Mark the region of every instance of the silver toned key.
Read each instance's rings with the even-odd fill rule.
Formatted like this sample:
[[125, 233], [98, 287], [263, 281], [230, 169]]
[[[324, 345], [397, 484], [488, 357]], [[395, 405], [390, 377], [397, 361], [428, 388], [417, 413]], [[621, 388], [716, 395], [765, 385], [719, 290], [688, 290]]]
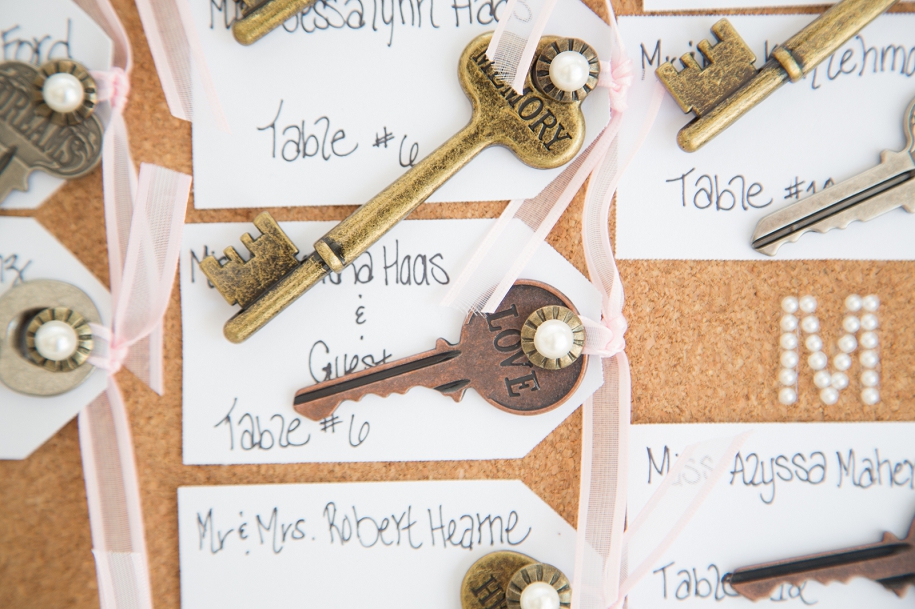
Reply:
[[855, 220], [865, 222], [901, 206], [909, 213], [915, 213], [915, 99], [909, 105], [905, 113], [904, 128], [907, 140], [907, 148], [901, 151], [883, 151], [879, 165], [856, 176], [821, 191], [764, 217], [758, 223], [753, 235], [752, 247], [762, 253], [774, 256], [781, 245], [788, 241], [795, 242], [805, 233], [811, 231], [825, 233], [834, 228], [844, 229]]

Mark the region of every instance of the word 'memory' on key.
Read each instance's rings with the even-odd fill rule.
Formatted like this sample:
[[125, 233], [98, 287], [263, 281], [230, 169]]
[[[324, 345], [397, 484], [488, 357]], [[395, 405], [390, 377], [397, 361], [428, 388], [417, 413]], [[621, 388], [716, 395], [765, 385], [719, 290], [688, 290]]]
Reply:
[[[573, 135], [558, 119], [555, 113], [549, 108], [548, 103], [529, 88], [525, 88], [523, 94], [518, 94], [510, 85], [503, 82], [495, 72], [492, 63], [487, 57], [484, 50], [472, 58], [484, 75], [492, 84], [508, 106], [515, 110], [518, 116], [529, 123], [528, 128], [535, 133], [545, 149], [549, 151], [557, 142], [572, 139]], [[551, 135], [547, 133], [555, 128]]]

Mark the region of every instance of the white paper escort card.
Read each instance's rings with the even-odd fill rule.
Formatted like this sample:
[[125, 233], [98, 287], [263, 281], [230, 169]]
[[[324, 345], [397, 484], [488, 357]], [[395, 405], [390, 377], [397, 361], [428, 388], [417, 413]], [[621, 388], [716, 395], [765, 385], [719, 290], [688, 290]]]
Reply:
[[[619, 258], [756, 260], [771, 258], [752, 249], [749, 243], [759, 218], [878, 164], [882, 150], [902, 150], [905, 142], [903, 124], [905, 109], [915, 96], [915, 15], [889, 14], [879, 17], [799, 83], [784, 86], [697, 152], [685, 153], [676, 145], [676, 134], [690, 119], [666, 93], [659, 115], [642, 148], [622, 178], [618, 194], [616, 245]], [[915, 215], [897, 209], [867, 223], [854, 222], [845, 230], [806, 234], [797, 243], [783, 244], [775, 259], [915, 259]], [[656, 69], [663, 61], [674, 60], [678, 71], [680, 55], [695, 51], [699, 41], [713, 37], [709, 29], [721, 16], [621, 17], [620, 26], [638, 78], [654, 82]], [[777, 42], [784, 42], [817, 16], [812, 15], [732, 16], [727, 17], [754, 52], [759, 67]], [[633, 122], [623, 125], [621, 151], [634, 142], [642, 125]], [[637, 107], [647, 103], [653, 87], [634, 87], [630, 103]]]
[[[524, 456], [569, 415], [603, 382], [599, 358], [591, 358], [580, 386], [562, 406], [542, 414], [521, 417], [492, 407], [471, 388], [458, 403], [434, 390], [419, 387], [384, 398], [370, 395], [357, 402], [347, 402], [319, 423], [298, 416], [291, 406], [296, 391], [312, 384], [432, 349], [440, 337], [457, 344], [466, 313], [438, 305], [444, 294], [494, 220], [429, 220], [401, 222], [341, 274], [326, 278], [244, 343], [232, 344], [223, 335], [223, 324], [236, 312], [208, 282], [198, 265], [205, 255], [232, 245], [246, 253], [238, 238], [246, 231], [257, 232], [251, 224], [188, 224], [184, 232], [184, 252], [180, 262], [183, 338], [183, 457], [186, 464], [432, 460], [518, 458]], [[552, 285], [570, 299], [582, 315], [599, 320], [600, 296], [589, 281], [557, 252], [544, 243], [521, 276]], [[335, 224], [331, 222], [282, 222], [282, 228], [301, 250], [310, 251], [310, 245]]]
[[[629, 597], [630, 606], [696, 608], [712, 606], [733, 607], [774, 606], [799, 607], [814, 606], [841, 609], [912, 607], [912, 590], [902, 599], [876, 582], [860, 578], [825, 585], [812, 581], [796, 586], [785, 584], [776, 588], [769, 600], [755, 605], [721, 581], [725, 574], [740, 567], [880, 542], [886, 530], [904, 539], [915, 515], [915, 423], [819, 423], [637, 425], [630, 428], [629, 513], [637, 515], [669, 471], [679, 452], [689, 444], [712, 438], [733, 436], [752, 429], [751, 435], [691, 521]], [[689, 484], [709, 474], [707, 463], [687, 463], [678, 482]]]
[[472, 564], [486, 554], [500, 550], [519, 552], [556, 567], [571, 579], [574, 564], [575, 530], [520, 481], [424, 481], [359, 483], [186, 487], [177, 489], [182, 607], [233, 609], [294, 606], [337, 607], [385, 607], [459, 609], [461, 580]]
[[[111, 41], [100, 27], [74, 3], [68, 0], [31, 0], [24, 2], [17, 0], [0, 0], [0, 61], [20, 61], [36, 66], [53, 59], [74, 59], [91, 70], [110, 70], [113, 50]], [[25, 192], [14, 190], [0, 205], [4, 209], [24, 209], [37, 207], [66, 182], [38, 170], [31, 173], [29, 179], [29, 190]], [[0, 105], [0, 113], [5, 110]]]
[[[98, 309], [104, 324], [110, 323], [111, 315], [110, 295], [105, 287], [66, 249], [34, 219], [3, 217], [0, 221], [0, 297], [11, 288], [31, 280], [46, 279], [62, 281], [77, 287], [88, 295]], [[0, 459], [24, 459], [53, 435], [105, 389], [107, 376], [96, 369], [81, 385], [66, 393], [52, 397], [37, 397], [15, 393], [0, 382]]]
[[[720, 11], [730, 9], [741, 9], [775, 7], [810, 6], [821, 6], [825, 4], [833, 4], [834, 2], [824, 2], [820, 0], [643, 0], [643, 8], [646, 12], [699, 10]], [[905, 3], [913, 0], [900, 0]]]
[[[190, 7], [231, 133], [220, 132], [212, 118], [200, 112], [195, 118], [193, 131], [195, 199], [197, 208], [220, 208], [363, 204], [466, 125], [471, 117], [471, 107], [457, 80], [457, 66], [462, 51], [477, 35], [494, 30], [504, 3], [489, 0], [369, 2], [345, 0], [327, 0], [316, 4], [248, 48], [235, 41], [230, 28], [235, 16], [233, 1], [191, 0]], [[429, 199], [433, 201], [501, 200], [536, 196], [560, 171], [528, 168], [506, 149], [496, 146], [481, 153]], [[599, 58], [609, 60], [610, 29], [607, 25], [579, 0], [559, 0], [546, 29], [547, 34], [580, 38], [596, 48]], [[610, 120], [606, 89], [598, 89], [583, 102], [587, 146]]]

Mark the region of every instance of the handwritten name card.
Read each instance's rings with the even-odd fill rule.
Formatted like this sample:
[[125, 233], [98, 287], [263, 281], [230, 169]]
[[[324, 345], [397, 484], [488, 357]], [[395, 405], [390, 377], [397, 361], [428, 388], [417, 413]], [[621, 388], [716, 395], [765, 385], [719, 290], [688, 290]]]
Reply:
[[[663, 11], [710, 10], [716, 11], [721, 10], [740, 8], [790, 7], [795, 6], [816, 6], [835, 3], [819, 0], [643, 0], [643, 9], [648, 12]], [[900, 0], [905, 3], [913, 0]]]
[[[100, 27], [74, 3], [69, 0], [30, 0], [26, 2], [15, 0], [0, 0], [0, 61], [19, 61], [38, 66], [50, 60], [61, 59], [72, 59], [79, 62], [91, 70], [108, 70], [111, 66], [113, 49], [111, 41]], [[25, 192], [15, 190], [0, 203], [3, 209], [24, 209], [37, 207], [66, 182], [39, 171], [32, 172], [29, 178], [29, 190]], [[0, 115], [10, 116], [18, 109], [0, 102]]]
[[[48, 279], [66, 282], [84, 291], [97, 307], [104, 323], [110, 323], [110, 296], [106, 288], [83, 265], [34, 219], [26, 218], [2, 217], [0, 221], [0, 297], [11, 288], [31, 280]], [[36, 397], [15, 393], [0, 382], [0, 459], [24, 459], [48, 439], [106, 388], [106, 376], [95, 370], [81, 386], [61, 395], [52, 397]]]
[[571, 578], [574, 561], [575, 530], [520, 481], [428, 481], [406, 482], [188, 487], [178, 488], [181, 606], [235, 608], [299, 606], [305, 599], [310, 606], [339, 607], [395, 606], [420, 609], [432, 605], [446, 609], [460, 609], [460, 586], [466, 572], [475, 561], [491, 552], [511, 549], [555, 566]]
[[[750, 247], [752, 233], [759, 218], [878, 164], [881, 150], [903, 150], [903, 114], [915, 94], [915, 15], [893, 14], [879, 17], [799, 83], [786, 85], [697, 152], [685, 153], [676, 146], [676, 134], [693, 116], [684, 114], [667, 94], [653, 128], [620, 184], [617, 211], [617, 255], [622, 258], [653, 259], [716, 259], [739, 260], [771, 259]], [[915, 259], [915, 216], [898, 209], [867, 223], [854, 222], [846, 229], [804, 235], [799, 242], [783, 245], [777, 259]], [[712, 37], [709, 28], [720, 17], [706, 16], [624, 17], [619, 21], [638, 78], [653, 82], [658, 65], [695, 50], [700, 40]], [[729, 16], [732, 23], [756, 55], [760, 66], [777, 42], [783, 42], [815, 18], [815, 14], [791, 16]], [[653, 86], [634, 87], [632, 104], [646, 104]], [[641, 125], [630, 123], [623, 126], [623, 144], [633, 144]]]
[[[630, 441], [629, 500], [630, 514], [637, 514], [668, 473], [679, 452], [689, 444], [712, 438], [732, 436], [749, 430], [753, 432], [692, 520], [630, 596], [632, 606], [696, 608], [714, 606], [753, 607], [752, 602], [740, 596], [721, 580], [725, 574], [739, 567], [878, 542], [886, 530], [904, 538], [915, 514], [915, 423], [785, 423], [776, 424], [698, 424], [633, 426]], [[769, 600], [759, 602], [764, 606], [852, 608], [871, 607], [911, 607], [911, 594], [901, 599], [878, 583], [863, 578], [823, 585], [813, 580], [799, 586], [784, 585], [776, 589]], [[688, 462], [676, 484], [692, 484], [710, 474], [706, 462]]]
[[[232, 344], [222, 335], [223, 324], [236, 312], [208, 282], [197, 265], [204, 256], [233, 243], [239, 252], [246, 252], [238, 240], [251, 224], [189, 224], [184, 232], [184, 252], [180, 262], [184, 353], [183, 454], [186, 464], [484, 459], [522, 457], [579, 406], [603, 382], [598, 358], [592, 358], [581, 385], [564, 405], [547, 413], [521, 417], [494, 408], [470, 389], [459, 404], [434, 390], [420, 387], [384, 398], [370, 395], [357, 402], [345, 402], [334, 414], [317, 423], [297, 415], [291, 404], [297, 389], [432, 349], [439, 336], [457, 344], [466, 314], [438, 304], [493, 220], [433, 220], [402, 222], [339, 275], [333, 273], [243, 344]], [[549, 283], [567, 296], [584, 316], [599, 319], [600, 295], [574, 267], [548, 245], [542, 245], [521, 277]], [[304, 252], [335, 223], [331, 222], [282, 223], [291, 240]]]
[[[193, 0], [190, 7], [232, 134], [220, 132], [210, 116], [196, 115], [193, 134], [196, 207], [207, 208], [363, 204], [469, 123], [471, 106], [458, 81], [457, 66], [462, 51], [477, 35], [494, 30], [505, 3], [500, 0], [328, 0], [303, 11], [249, 48], [235, 42], [230, 27], [238, 13], [231, 0]], [[481, 153], [429, 199], [435, 201], [501, 200], [536, 196], [560, 171], [528, 168], [505, 148], [493, 147]], [[559, 0], [545, 33], [580, 38], [594, 46], [602, 59], [609, 59], [610, 28], [579, 0]], [[606, 90], [598, 89], [581, 105], [587, 122], [586, 147], [609, 121]]]

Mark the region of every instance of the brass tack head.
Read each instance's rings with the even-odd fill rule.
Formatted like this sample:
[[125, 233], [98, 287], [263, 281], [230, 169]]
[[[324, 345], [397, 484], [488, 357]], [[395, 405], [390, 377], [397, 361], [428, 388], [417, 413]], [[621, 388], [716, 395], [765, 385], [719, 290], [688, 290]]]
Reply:
[[549, 594], [551, 587], [555, 592], [554, 600], [558, 597], [559, 608], [570, 608], [572, 591], [568, 578], [558, 569], [550, 565], [542, 563], [534, 563], [521, 568], [512, 576], [506, 593], [507, 609], [529, 609], [529, 605], [538, 606], [544, 603], [538, 603], [536, 598], [532, 603], [525, 598], [532, 595], [532, 593], [542, 598], [544, 587]]
[[[560, 38], [545, 46], [538, 56], [531, 69], [532, 82], [539, 91], [554, 100], [565, 103], [583, 100], [597, 85], [600, 73], [600, 64], [598, 56], [592, 47], [583, 41], [575, 38]], [[586, 81], [577, 89], [567, 92], [551, 79], [551, 69], [554, 59], [567, 52], [579, 53], [585, 60], [589, 70]]]
[[[33, 82], [33, 101], [36, 105], [36, 113], [41, 116], [48, 117], [53, 123], [63, 126], [71, 126], [80, 124], [94, 113], [97, 102], [97, 85], [87, 69], [79, 63], [71, 60], [55, 60], [44, 63], [38, 70], [38, 74]], [[82, 101], [74, 110], [62, 112], [55, 110], [47, 101], [45, 93], [45, 87], [49, 80], [59, 74], [68, 76], [77, 81], [82, 88]]]
[[[25, 351], [29, 359], [36, 364], [52, 372], [63, 372], [73, 370], [86, 363], [93, 347], [93, 339], [89, 323], [81, 314], [66, 307], [45, 308], [33, 317], [26, 328], [24, 336]], [[73, 329], [77, 340], [73, 353], [62, 359], [50, 359], [41, 354], [36, 344], [36, 338], [42, 327], [54, 322], [64, 324]]]
[[[521, 334], [521, 346], [523, 351], [533, 365], [549, 370], [558, 370], [572, 365], [582, 354], [585, 340], [585, 329], [579, 317], [571, 310], [563, 306], [553, 305], [538, 309], [531, 314], [522, 327]], [[538, 330], [554, 332], [554, 326], [560, 322], [565, 325], [571, 333], [571, 339], [564, 353], [540, 352], [545, 350], [542, 345], [539, 351], [536, 342], [543, 342], [537, 339]]]

